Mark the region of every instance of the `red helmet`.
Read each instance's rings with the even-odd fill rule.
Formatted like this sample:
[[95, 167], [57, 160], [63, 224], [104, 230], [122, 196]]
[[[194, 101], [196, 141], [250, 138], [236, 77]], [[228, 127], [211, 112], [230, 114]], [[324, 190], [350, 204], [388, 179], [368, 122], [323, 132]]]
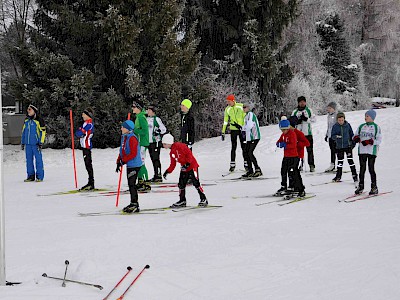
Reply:
[[226, 99], [227, 100], [231, 101], [235, 101], [235, 96], [233, 94], [229, 94]]

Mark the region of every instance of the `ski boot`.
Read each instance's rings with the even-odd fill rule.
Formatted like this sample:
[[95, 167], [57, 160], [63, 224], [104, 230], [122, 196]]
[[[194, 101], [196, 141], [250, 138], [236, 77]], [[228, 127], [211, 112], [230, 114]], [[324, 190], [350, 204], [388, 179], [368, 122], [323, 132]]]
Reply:
[[87, 184], [80, 188], [80, 191], [88, 191], [93, 190], [95, 189], [94, 184], [94, 182], [88, 182]]
[[140, 211], [139, 204], [137, 203], [130, 203], [129, 205], [122, 209], [124, 210], [121, 210], [125, 213], [129, 213], [127, 214], [134, 213], [139, 213]]
[[278, 191], [272, 196], [276, 196], [277, 197], [285, 195], [287, 188], [288, 187], [283, 186], [282, 185], [280, 189], [278, 189]]
[[257, 168], [258, 169], [255, 169], [254, 173], [250, 176], [252, 177], [259, 177], [263, 175], [261, 171], [261, 169]]
[[203, 199], [202, 198], [198, 204], [199, 207], [206, 207], [208, 204], [208, 202], [206, 198]]
[[333, 163], [331, 163], [329, 167], [324, 171], [327, 172], [333, 172], [335, 169], [335, 164]]
[[370, 193], [369, 191], [369, 195], [377, 195], [379, 193], [378, 189], [376, 185], [372, 185], [371, 188]]
[[234, 172], [235, 168], [235, 162], [231, 162], [230, 165], [229, 172]]
[[35, 177], [36, 176], [33, 175], [29, 176], [26, 180], [25, 178], [24, 182], [34, 182], [35, 181]]
[[249, 171], [246, 172], [246, 173], [241, 176], [241, 178], [245, 179], [249, 179], [249, 178], [253, 177], [253, 175], [252, 177], [253, 173]]
[[310, 172], [315, 172], [315, 165], [309, 165], [310, 169]]
[[332, 182], [341, 182], [341, 178], [335, 176], [332, 180]]
[[304, 189], [300, 191], [299, 191], [297, 195], [297, 197], [305, 197], [306, 195], [306, 193]]
[[364, 189], [364, 184], [360, 183], [359, 184], [356, 190], [355, 189], [355, 194], [358, 195], [362, 193]]
[[177, 208], [186, 207], [186, 200], [179, 200], [179, 201], [171, 205], [170, 208]]
[[37, 182], [43, 182], [43, 179], [41, 179], [37, 178], [36, 181]]
[[162, 177], [160, 175], [156, 175], [149, 181], [152, 183], [162, 183], [163, 181]]

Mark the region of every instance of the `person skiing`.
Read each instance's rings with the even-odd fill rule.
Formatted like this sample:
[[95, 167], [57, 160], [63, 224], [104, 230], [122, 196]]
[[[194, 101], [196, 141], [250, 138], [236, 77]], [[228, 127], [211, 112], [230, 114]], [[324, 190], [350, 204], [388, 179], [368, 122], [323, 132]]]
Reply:
[[[45, 122], [42, 117], [38, 113], [38, 109], [35, 105], [30, 104], [27, 109], [27, 113], [26, 118], [24, 122], [22, 130], [21, 145], [21, 149], [25, 151], [26, 158], [26, 162], [27, 178], [23, 181], [27, 182], [31, 182], [35, 181], [36, 176], [36, 182], [42, 182], [44, 179], [44, 166], [42, 156], [42, 147], [45, 140], [46, 134], [46, 127]], [[35, 163], [36, 165], [36, 172], [35, 169]]]
[[76, 137], [80, 138], [80, 144], [82, 151], [85, 165], [88, 175], [88, 183], [79, 189], [81, 190], [95, 190], [94, 179], [94, 175], [92, 163], [92, 151], [91, 153], [92, 145], [92, 140], [94, 131], [93, 116], [94, 114], [92, 108], [86, 108], [82, 113], [82, 118], [84, 122], [82, 126], [78, 128], [78, 129], [75, 133]]
[[[296, 128], [298, 118], [294, 116], [292, 116], [288, 118], [290, 125], [290, 130], [292, 130], [295, 132], [297, 140], [297, 149], [299, 160], [298, 164], [299, 163], [298, 167], [299, 171], [301, 168], [301, 161], [303, 160], [304, 156], [304, 148], [309, 146], [310, 145], [308, 140], [302, 132]], [[294, 182], [292, 176], [294, 175], [291, 173], [287, 175], [289, 176], [289, 183], [288, 190], [293, 190], [294, 188]], [[286, 116], [283, 118], [282, 119], [286, 119]], [[301, 172], [300, 175], [301, 177]], [[284, 188], [283, 191], [285, 190]]]
[[[246, 160], [248, 163], [248, 169], [246, 173], [241, 177], [245, 178], [252, 177], [258, 177], [263, 175], [257, 161], [256, 157], [254, 155], [254, 151], [260, 141], [261, 135], [260, 131], [259, 124], [257, 117], [251, 110], [250, 104], [243, 104], [243, 108], [246, 115], [245, 114], [244, 124], [242, 128], [242, 133], [244, 137], [245, 149]], [[254, 169], [252, 168], [254, 164]]]
[[148, 123], [145, 115], [146, 113], [143, 102], [139, 100], [132, 101], [132, 111], [136, 116], [134, 132], [139, 139], [140, 145], [140, 156], [142, 160], [142, 166], [139, 172], [138, 177], [138, 185], [137, 189], [142, 192], [146, 192], [151, 190], [151, 186], [148, 182], [148, 173], [147, 169], [145, 165], [146, 152], [149, 146], [149, 134]]
[[231, 139], [231, 158], [229, 172], [234, 172], [236, 165], [236, 159], [237, 139], [239, 138], [241, 148], [244, 161], [244, 167], [247, 172], [248, 164], [246, 160], [245, 147], [244, 143], [244, 139], [241, 133], [245, 115], [242, 103], [236, 103], [234, 94], [229, 94], [226, 99], [227, 105], [224, 112], [224, 120], [221, 135], [222, 142], [225, 140], [225, 134], [228, 124], [230, 129]]
[[354, 135], [351, 125], [345, 119], [345, 115], [343, 112], [337, 113], [337, 123], [332, 127], [331, 134], [331, 138], [333, 139], [334, 143], [338, 161], [336, 175], [333, 179], [336, 183], [341, 181], [343, 165], [344, 161], [344, 156], [346, 153], [348, 164], [349, 164], [354, 182], [357, 183], [358, 181], [358, 177], [355, 165], [353, 159], [352, 149], [354, 148], [355, 144], [352, 140]]
[[185, 190], [187, 183], [188, 179], [191, 178], [193, 185], [199, 193], [200, 199], [198, 206], [203, 207], [207, 206], [208, 202], [205, 194], [199, 180], [198, 171], [199, 166], [191, 150], [184, 143], [178, 142], [174, 142], [174, 137], [170, 134], [165, 134], [162, 139], [163, 147], [166, 149], [170, 149], [170, 165], [167, 170], [163, 174], [163, 178], [166, 179], [168, 174], [172, 173], [176, 166], [177, 162], [181, 164], [181, 169], [180, 173], [178, 186], [179, 190], [179, 201], [170, 206], [173, 208], [184, 207], [186, 206], [186, 194]]
[[325, 137], [325, 142], [328, 142], [330, 150], [330, 155], [331, 161], [330, 166], [324, 171], [327, 172], [331, 172], [335, 170], [336, 155], [336, 151], [335, 142], [332, 138], [331, 135], [332, 128], [337, 122], [337, 114], [336, 109], [337, 105], [336, 102], [330, 102], [327, 106], [327, 112], [328, 110], [327, 119], [327, 131]]
[[123, 212], [128, 213], [136, 213], [140, 212], [138, 200], [138, 193], [136, 187], [136, 181], [142, 165], [141, 152], [141, 148], [138, 137], [134, 134], [134, 130], [135, 126], [132, 120], [127, 120], [122, 123], [121, 128], [121, 134], [122, 132], [119, 154], [116, 163], [117, 164], [116, 171], [117, 173], [121, 171], [122, 165], [126, 165], [126, 171], [130, 195], [131, 199], [129, 205], [123, 208]]
[[147, 118], [149, 134], [149, 142], [150, 140], [149, 147], [148, 146], [150, 157], [152, 161], [154, 172], [154, 176], [150, 181], [155, 183], [158, 182], [162, 182], [161, 167], [160, 156], [160, 152], [162, 145], [161, 141], [162, 135], [164, 135], [167, 130], [160, 118], [156, 114], [156, 109], [157, 109], [155, 105], [151, 105], [147, 107]]
[[[290, 130], [290, 122], [286, 119], [279, 121], [279, 128], [281, 129], [282, 133], [280, 137], [276, 143], [276, 146], [284, 149], [284, 156], [282, 161], [281, 170], [281, 188], [277, 191], [276, 195], [295, 195], [297, 192], [297, 196], [301, 197], [305, 196], [305, 189], [302, 180], [299, 168], [299, 159], [297, 149], [298, 145], [296, 134], [293, 130]], [[289, 174], [289, 178], [293, 178], [293, 190], [291, 189], [286, 190], [287, 184], [287, 174]]]
[[360, 166], [359, 180], [359, 184], [354, 194], [361, 194], [364, 189], [364, 179], [367, 163], [371, 179], [371, 189], [369, 193], [371, 195], [377, 194], [379, 193], [377, 185], [377, 178], [375, 170], [375, 163], [380, 145], [382, 141], [382, 135], [380, 127], [374, 122], [376, 115], [376, 111], [370, 108], [365, 114], [365, 123], [361, 124], [357, 129], [353, 138], [354, 143], [359, 143], [358, 151]]
[[311, 122], [314, 122], [315, 118], [312, 111], [306, 104], [306, 99], [303, 95], [297, 98], [298, 103], [298, 107], [292, 112], [292, 116], [297, 116], [298, 120], [296, 128], [303, 132], [306, 138], [309, 140], [310, 146], [306, 148], [307, 150], [308, 161], [310, 172], [315, 172], [315, 166], [313, 150], [313, 138], [312, 131]]
[[192, 102], [188, 99], [184, 99], [181, 103], [180, 108], [181, 106], [181, 128], [180, 141], [185, 144], [186, 144], [189, 149], [192, 150], [195, 138], [195, 122], [190, 110], [192, 106]]

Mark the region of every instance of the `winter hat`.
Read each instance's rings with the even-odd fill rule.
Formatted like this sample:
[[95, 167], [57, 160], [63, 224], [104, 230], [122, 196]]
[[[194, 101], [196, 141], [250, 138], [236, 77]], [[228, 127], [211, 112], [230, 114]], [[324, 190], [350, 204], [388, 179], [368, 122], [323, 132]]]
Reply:
[[144, 105], [143, 101], [139, 100], [134, 100], [132, 103], [132, 107], [136, 107], [141, 110], [143, 109]]
[[83, 110], [83, 113], [89, 117], [89, 118], [93, 118], [93, 110], [90, 108], [86, 108], [88, 109]]
[[280, 119], [281, 120], [287, 120], [287, 116], [286, 115], [282, 115]]
[[171, 144], [171, 146], [174, 142], [174, 138], [171, 134], [167, 133], [169, 134], [165, 134], [162, 139], [162, 143], [165, 144]]
[[231, 101], [235, 101], [235, 96], [233, 94], [229, 94], [226, 99], [227, 100]]
[[147, 108], [151, 110], [155, 113], [157, 108], [157, 106], [153, 104], [152, 104], [147, 107]]
[[331, 102], [326, 106], [333, 108], [335, 111], [337, 106], [336, 102]]
[[134, 122], [130, 120], [127, 120], [123, 122], [121, 126], [121, 127], [125, 128], [130, 131], [133, 131], [135, 127]]
[[373, 119], [371, 120], [375, 120], [376, 116], [376, 111], [372, 109], [369, 110], [364, 114], [369, 116]]
[[33, 110], [34, 110], [35, 114], [39, 113], [38, 112], [38, 108], [36, 107], [32, 104], [31, 104], [27, 107], [30, 108]]
[[192, 105], [192, 102], [188, 99], [184, 99], [181, 103], [181, 105], [185, 106], [186, 108], [190, 109]]
[[336, 119], [337, 117], [337, 119], [342, 117], [345, 118], [345, 114], [342, 112], [338, 112]]
[[306, 98], [303, 96], [301, 96], [297, 98], [297, 101], [298, 103], [302, 101], [306, 102]]
[[287, 120], [281, 120], [279, 123], [279, 127], [281, 130], [286, 129], [290, 129], [290, 122]]
[[290, 118], [289, 116], [289, 120], [288, 118], [291, 127], [296, 127], [296, 126], [298, 122], [298, 118], [295, 116], [291, 116]]

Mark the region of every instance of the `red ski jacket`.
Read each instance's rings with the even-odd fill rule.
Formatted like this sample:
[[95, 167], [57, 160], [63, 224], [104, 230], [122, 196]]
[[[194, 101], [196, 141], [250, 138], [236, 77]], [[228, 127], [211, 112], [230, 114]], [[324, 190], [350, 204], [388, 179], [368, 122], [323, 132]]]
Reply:
[[169, 168], [165, 171], [168, 173], [172, 173], [176, 166], [177, 162], [181, 164], [182, 166], [188, 164], [189, 164], [189, 166], [186, 170], [186, 172], [189, 172], [190, 170], [197, 169], [199, 166], [192, 152], [188, 147], [186, 144], [180, 142], [176, 142], [172, 144], [170, 151], [170, 156], [171, 162]]
[[292, 130], [290, 130], [285, 134], [282, 133], [277, 143], [280, 142], [285, 142], [286, 144], [286, 146], [284, 150], [284, 157], [298, 157], [297, 146], [297, 140], [296, 133]]
[[296, 135], [297, 139], [297, 148], [298, 156], [300, 159], [304, 158], [304, 147], [309, 147], [310, 145], [310, 144], [309, 140], [305, 137], [304, 133], [296, 128], [294, 128], [294, 131]]

